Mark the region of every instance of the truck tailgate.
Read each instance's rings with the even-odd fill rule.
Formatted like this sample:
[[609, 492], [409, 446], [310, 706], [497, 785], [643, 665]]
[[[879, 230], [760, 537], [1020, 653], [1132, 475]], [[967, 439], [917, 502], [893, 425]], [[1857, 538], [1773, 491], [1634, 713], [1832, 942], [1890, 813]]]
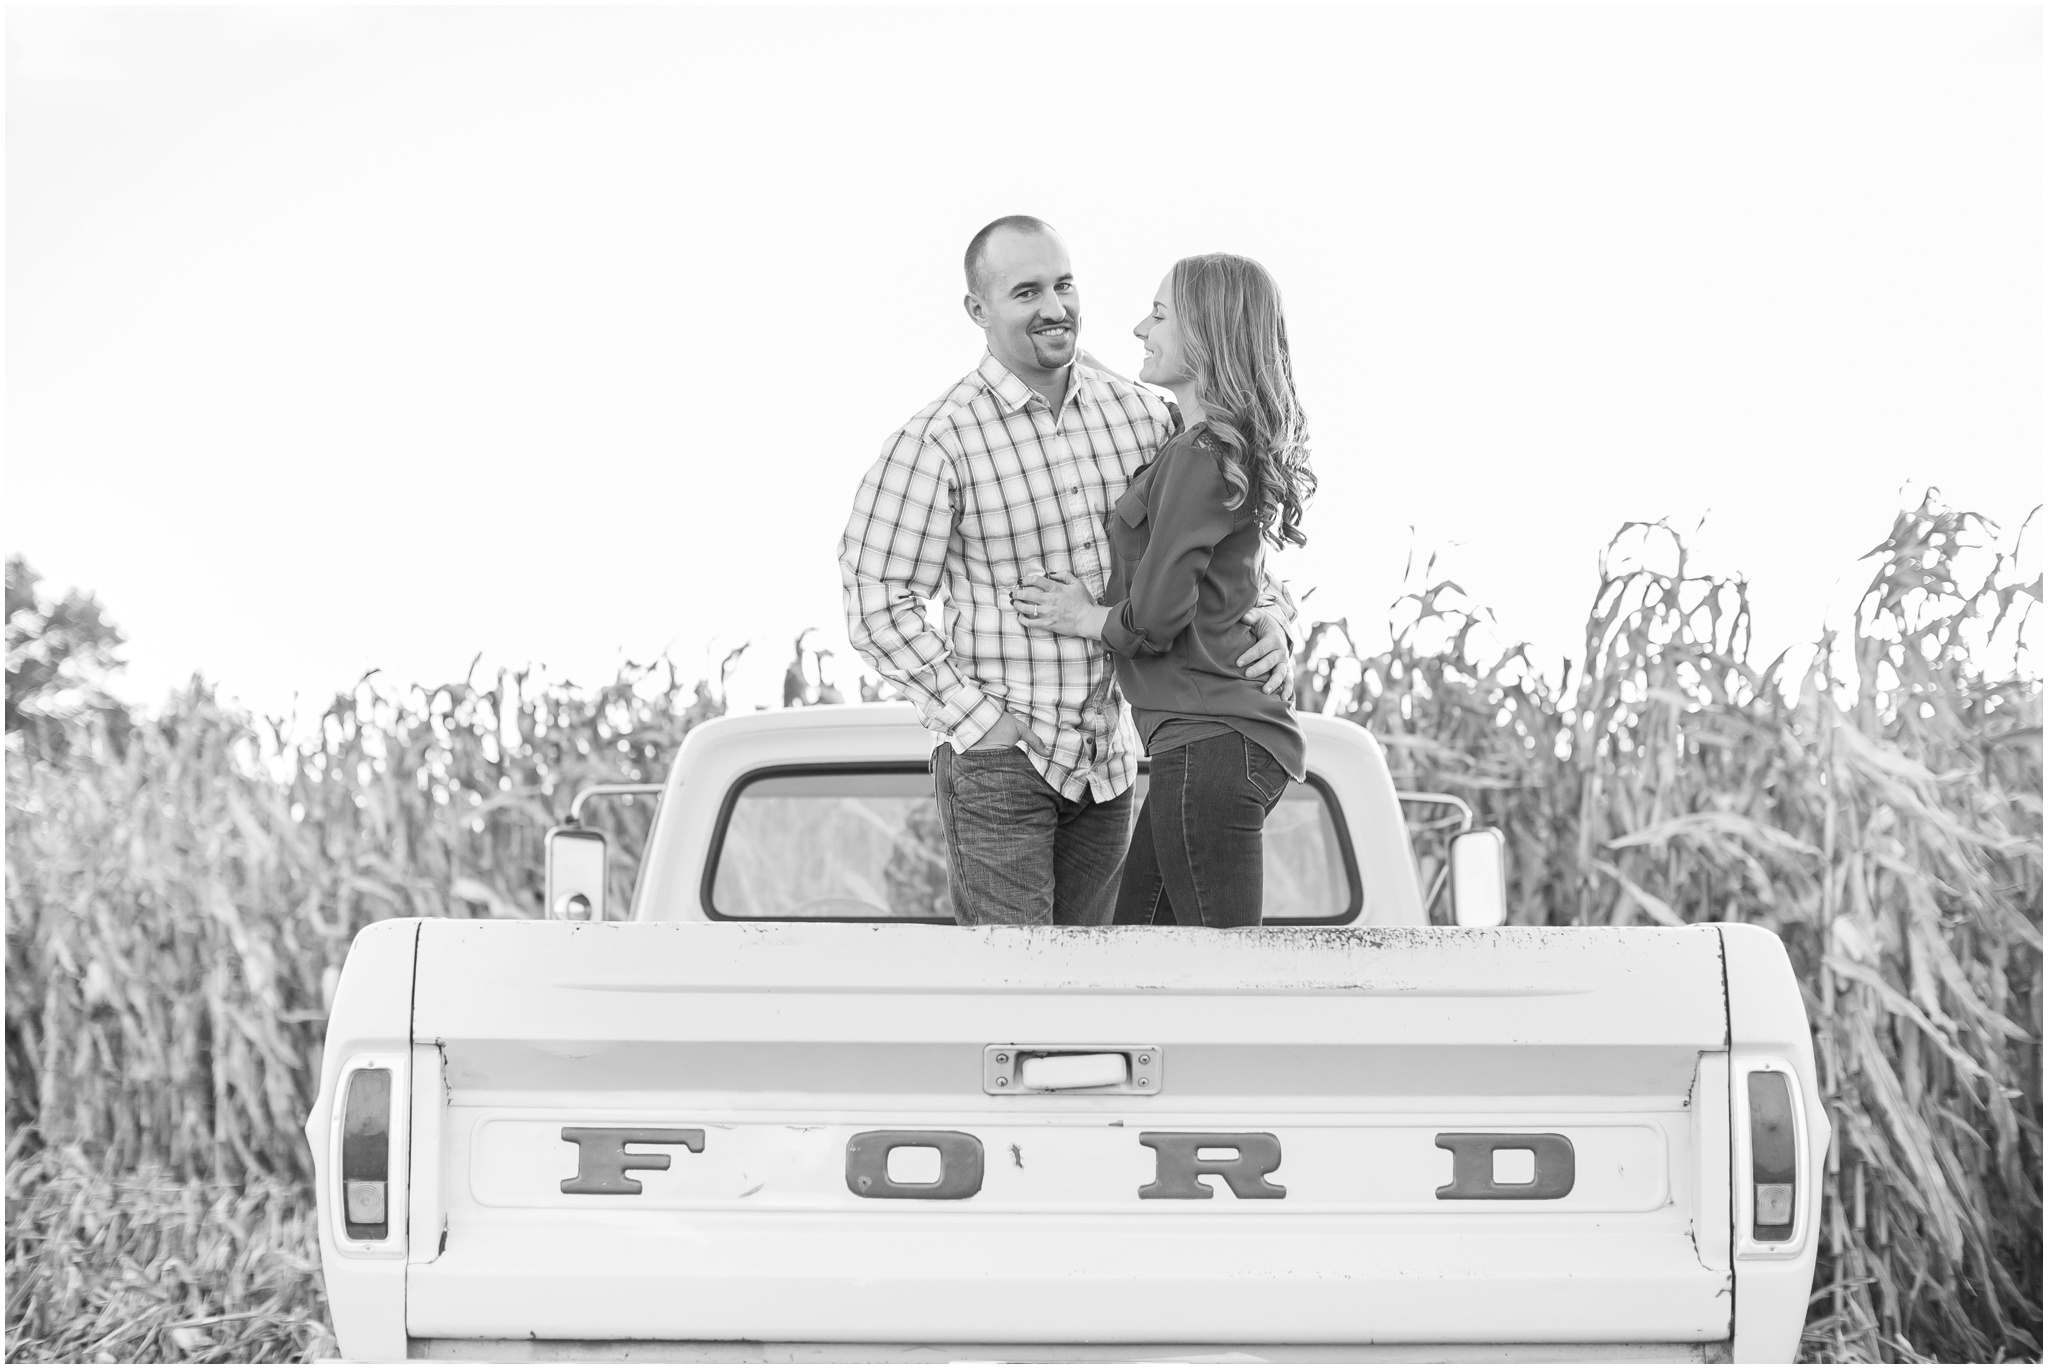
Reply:
[[1720, 941], [1715, 930], [1194, 930], [428, 922], [420, 932], [414, 1005], [415, 1068], [439, 1072], [443, 1108], [415, 1107], [406, 1323], [413, 1338], [1209, 1343], [1720, 1342], [1730, 1337], [1725, 1088], [1694, 1089], [1728, 1048]]

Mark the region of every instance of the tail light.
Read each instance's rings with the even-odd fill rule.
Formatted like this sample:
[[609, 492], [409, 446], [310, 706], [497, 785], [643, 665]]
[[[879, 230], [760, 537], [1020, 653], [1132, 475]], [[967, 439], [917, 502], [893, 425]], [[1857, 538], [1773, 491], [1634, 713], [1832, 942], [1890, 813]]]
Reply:
[[1760, 1242], [1777, 1243], [1792, 1239], [1798, 1186], [1797, 1163], [1797, 1133], [1792, 1111], [1792, 1101], [1788, 1075], [1757, 1070], [1747, 1076], [1750, 1128], [1752, 1203], [1752, 1238]]
[[1738, 1057], [1734, 1061], [1735, 1200], [1735, 1254], [1740, 1258], [1798, 1258], [1810, 1244], [1813, 1230], [1813, 1195], [1806, 1191], [1810, 1140], [1799, 1078], [1789, 1063], [1777, 1057]]
[[367, 1067], [356, 1071], [350, 1079], [344, 1107], [341, 1166], [344, 1225], [348, 1238], [361, 1241], [387, 1240], [390, 1229], [390, 1151], [392, 1070]]
[[347, 1059], [335, 1081], [323, 1202], [339, 1252], [354, 1257], [392, 1257], [404, 1254], [408, 1193], [406, 1172], [409, 1131], [409, 1084], [405, 1058], [395, 1052], [369, 1052]]

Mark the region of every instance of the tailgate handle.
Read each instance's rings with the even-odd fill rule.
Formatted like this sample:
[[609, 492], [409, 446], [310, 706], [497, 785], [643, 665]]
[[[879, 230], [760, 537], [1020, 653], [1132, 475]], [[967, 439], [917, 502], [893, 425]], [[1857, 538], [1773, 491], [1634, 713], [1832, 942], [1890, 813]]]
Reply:
[[1159, 1094], [1163, 1077], [1163, 1055], [1156, 1046], [1013, 1044], [988, 1045], [984, 1052], [983, 1090], [990, 1095], [1065, 1093], [1126, 1094]]
[[1092, 1053], [1088, 1054], [1028, 1056], [1019, 1062], [1019, 1078], [1024, 1089], [1047, 1090], [1100, 1087], [1127, 1083], [1131, 1077], [1129, 1059], [1120, 1053]]

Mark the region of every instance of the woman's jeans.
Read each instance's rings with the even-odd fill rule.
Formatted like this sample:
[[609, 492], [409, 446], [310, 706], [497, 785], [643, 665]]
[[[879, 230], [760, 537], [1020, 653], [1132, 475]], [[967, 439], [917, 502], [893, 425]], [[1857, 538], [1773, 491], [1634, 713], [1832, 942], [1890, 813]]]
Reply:
[[1285, 768], [1266, 749], [1235, 731], [1165, 751], [1151, 758], [1150, 785], [1126, 858], [1114, 916], [1117, 924], [1173, 924], [1215, 927], [1257, 926], [1261, 922], [1263, 893], [1263, 825], [1289, 783]]

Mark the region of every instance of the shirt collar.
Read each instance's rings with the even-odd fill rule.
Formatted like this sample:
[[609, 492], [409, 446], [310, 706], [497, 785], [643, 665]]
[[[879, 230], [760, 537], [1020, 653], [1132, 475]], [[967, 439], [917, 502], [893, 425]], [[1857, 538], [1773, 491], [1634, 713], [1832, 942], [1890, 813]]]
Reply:
[[[978, 374], [1005, 409], [1012, 413], [1021, 411], [1038, 393], [1019, 378], [991, 353], [986, 353], [978, 369]], [[1068, 365], [1069, 376], [1068, 401], [1093, 406], [1094, 397], [1077, 360]]]

